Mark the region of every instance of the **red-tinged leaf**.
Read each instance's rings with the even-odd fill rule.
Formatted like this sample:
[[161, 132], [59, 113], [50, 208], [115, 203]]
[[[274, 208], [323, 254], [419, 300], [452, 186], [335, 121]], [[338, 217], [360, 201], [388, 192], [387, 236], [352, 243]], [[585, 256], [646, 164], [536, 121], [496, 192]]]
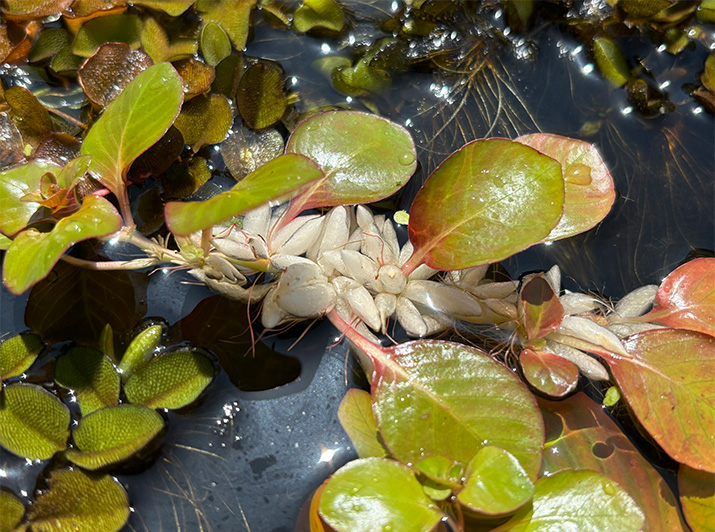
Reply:
[[532, 277], [523, 285], [519, 298], [519, 308], [527, 339], [531, 340], [543, 338], [559, 326], [563, 320], [564, 314], [563, 306], [549, 284], [541, 274]]
[[715, 472], [715, 338], [697, 332], [668, 329], [658, 329], [632, 335], [624, 339], [624, 345], [631, 357], [604, 354], [605, 359], [635, 415], [647, 431], [666, 452], [674, 459], [696, 469]]
[[559, 356], [547, 352], [524, 349], [521, 353], [519, 358], [522, 371], [528, 383], [540, 392], [552, 397], [562, 398], [577, 388], [579, 374], [578, 369], [573, 363]]
[[523, 144], [503, 139], [486, 139], [469, 143], [446, 159], [431, 175], [417, 195], [411, 207], [409, 230], [409, 237], [416, 251], [404, 266], [405, 272], [411, 272], [423, 262], [436, 269], [447, 270], [462, 269], [504, 259], [543, 240], [557, 224], [563, 212], [564, 188], [561, 166], [557, 161]]
[[561, 163], [565, 188], [564, 214], [558, 223], [545, 240], [551, 241], [575, 235], [593, 227], [607, 215], [615, 199], [614, 181], [595, 147], [590, 143], [557, 135], [538, 133], [518, 137], [516, 141], [532, 147]]
[[691, 528], [695, 532], [713, 532], [715, 528], [715, 475], [702, 471], [696, 470], [681, 464], [678, 473], [678, 487], [680, 494], [680, 499], [686, 519]]
[[584, 469], [598, 472], [615, 481], [631, 496], [642, 510], [646, 518], [644, 530], [651, 532], [673, 532], [687, 529], [677, 508], [676, 498], [661, 475], [643, 456], [606, 413], [600, 405], [590, 399], [583, 393], [578, 393], [563, 401], [538, 400], [543, 413], [547, 438], [542, 467], [542, 475], [552, 475], [559, 471], [571, 469]]
[[715, 336], [715, 258], [698, 258], [681, 266], [668, 275], [661, 284], [656, 295], [652, 311], [641, 318], [645, 321], [658, 321], [674, 328], [692, 330]]

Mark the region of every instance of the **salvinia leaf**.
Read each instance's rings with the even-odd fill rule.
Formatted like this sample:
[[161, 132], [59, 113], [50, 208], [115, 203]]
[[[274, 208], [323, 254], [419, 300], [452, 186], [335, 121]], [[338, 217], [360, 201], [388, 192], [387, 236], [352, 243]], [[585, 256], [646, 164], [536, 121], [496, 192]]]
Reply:
[[361, 458], [372, 457], [387, 457], [387, 452], [379, 439], [378, 430], [372, 410], [370, 394], [366, 391], [355, 388], [349, 390], [342, 399], [338, 411], [338, 419], [349, 437], [358, 454]]
[[334, 530], [356, 532], [373, 532], [377, 530], [428, 532], [444, 517], [442, 513], [425, 494], [422, 487], [408, 467], [396, 461], [380, 458], [366, 458], [353, 461], [340, 469], [327, 481], [320, 499], [320, 515]]
[[170, 64], [161, 63], [141, 72], [107, 108], [88, 133], [81, 147], [81, 153], [92, 155], [89, 171], [106, 187], [118, 197], [125, 184], [126, 173], [134, 160], [163, 136], [178, 116], [183, 99], [182, 80]]
[[486, 139], [469, 143], [449, 157], [433, 172], [415, 198], [410, 211], [409, 237], [416, 250], [403, 268], [409, 273], [422, 263], [436, 269], [447, 270], [461, 269], [502, 260], [546, 238], [561, 218], [564, 204], [564, 185], [561, 166], [557, 161], [525, 145], [504, 139]]
[[119, 400], [120, 384], [119, 375], [110, 359], [98, 350], [89, 347], [75, 346], [58, 359], [55, 368], [55, 379], [58, 384], [73, 391], [78, 401], [82, 415], [86, 415], [100, 408], [117, 404]]
[[163, 325], [155, 324], [145, 328], [134, 337], [125, 351], [120, 362], [119, 367], [122, 379], [125, 381], [150, 359], [154, 354], [160, 342], [164, 329]]
[[25, 513], [25, 508], [23, 503], [18, 498], [8, 491], [0, 490], [0, 532], [11, 532], [15, 530]]
[[86, 196], [80, 210], [61, 220], [47, 233], [42, 233], [34, 229], [29, 229], [18, 235], [10, 246], [5, 257], [3, 268], [3, 280], [8, 289], [15, 294], [20, 294], [45, 277], [60, 258], [71, 246], [80, 241], [108, 235], [119, 230], [123, 224], [121, 218], [112, 204], [101, 196]]
[[34, 334], [20, 334], [6, 339], [0, 343], [0, 384], [3, 380], [20, 375], [32, 365], [44, 347], [44, 345], [40, 337]]
[[623, 340], [630, 357], [607, 354], [604, 357], [632, 410], [645, 429], [672, 458], [695, 469], [715, 472], [715, 366], [715, 338], [704, 334], [685, 330], [657, 329], [631, 335]]
[[231, 189], [205, 201], [197, 202], [168, 202], [165, 208], [165, 217], [167, 225], [174, 234], [184, 236], [220, 223], [270, 201], [287, 196], [309, 183], [322, 177], [323, 173], [314, 162], [305, 156], [288, 153], [272, 160], [255, 170]]

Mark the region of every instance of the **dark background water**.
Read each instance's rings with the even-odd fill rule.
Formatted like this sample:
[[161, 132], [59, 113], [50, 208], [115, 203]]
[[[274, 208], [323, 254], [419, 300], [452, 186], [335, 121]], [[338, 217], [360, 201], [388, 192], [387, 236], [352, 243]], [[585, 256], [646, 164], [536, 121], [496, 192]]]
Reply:
[[[623, 89], [614, 89], [598, 74], [585, 44], [558, 25], [541, 21], [531, 31], [489, 51], [479, 75], [468, 76], [476, 66], [464, 64], [466, 74], [412, 72], [395, 76], [390, 94], [369, 104], [409, 129], [416, 139], [421, 169], [394, 204], [406, 210], [424, 179], [437, 164], [465, 142], [488, 135], [512, 137], [539, 130], [577, 137], [597, 144], [616, 182], [618, 197], [609, 217], [588, 233], [548, 245], [538, 245], [503, 262], [513, 277], [559, 264], [567, 289], [594, 290], [614, 299], [643, 284], [657, 283], [690, 254], [711, 252], [715, 245], [714, 215], [715, 133], [713, 117], [688, 94], [687, 84], [694, 84], [714, 41], [711, 28], [695, 47], [675, 56], [658, 50], [651, 40], [637, 33], [620, 41], [630, 58], [638, 57], [653, 73], [654, 81], [670, 98], [675, 110], [646, 119], [630, 106]], [[264, 346], [277, 355], [222, 371], [197, 406], [189, 412], [169, 414], [169, 430], [156, 463], [142, 473], [120, 476], [128, 489], [134, 510], [128, 531], [197, 530], [272, 532], [293, 530], [298, 512], [311, 492], [333, 471], [355, 455], [335, 416], [340, 399], [350, 386], [365, 385], [346, 348], [328, 324], [321, 324], [290, 349], [302, 329], [264, 340]], [[285, 69], [291, 88], [303, 97], [295, 107], [308, 109], [314, 102], [364, 109], [363, 103], [335, 92], [311, 65], [313, 61], [340, 48], [340, 41], [294, 35], [258, 22], [246, 55], [274, 59]], [[150, 277], [144, 297], [134, 302], [143, 315], [160, 317], [179, 330], [171, 340], [183, 341], [190, 332], [175, 325], [211, 293], [190, 283], [185, 273], [161, 270]], [[44, 463], [31, 464], [0, 450], [0, 484], [29, 495]], [[27, 329], [25, 308], [27, 296], [12, 296], [3, 288], [0, 294], [0, 331], [10, 335]], [[381, 34], [373, 22], [392, 10], [392, 2], [350, 4], [357, 22], [351, 34], [355, 40]], [[283, 385], [267, 391], [248, 391], [252, 380]], [[500, 11], [492, 8], [485, 18], [490, 24], [505, 29]], [[229, 368], [228, 356], [246, 357], [244, 344], [223, 354], [222, 363]], [[209, 328], [230, 318], [219, 311], [203, 325]], [[5, 71], [10, 82], [17, 72]], [[243, 328], [237, 325], [235, 335], [243, 334]], [[103, 305], [120, 304], [108, 299]]]

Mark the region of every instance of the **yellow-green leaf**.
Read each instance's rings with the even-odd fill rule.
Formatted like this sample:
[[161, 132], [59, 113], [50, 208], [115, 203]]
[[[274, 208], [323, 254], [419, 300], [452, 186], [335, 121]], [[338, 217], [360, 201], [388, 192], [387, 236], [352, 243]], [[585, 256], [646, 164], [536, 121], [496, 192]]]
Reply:
[[195, 152], [207, 144], [217, 144], [223, 141], [233, 121], [233, 117], [230, 105], [225, 96], [218, 94], [211, 94], [206, 96], [200, 95], [185, 104], [174, 125], [182, 134], [186, 143], [190, 145]]
[[231, 54], [232, 48], [231, 43], [228, 36], [221, 26], [214, 22], [209, 22], [202, 28], [200, 36], [200, 44], [201, 52], [207, 64], [215, 68], [220, 62]]
[[360, 458], [372, 457], [386, 457], [388, 453], [379, 439], [377, 425], [372, 410], [370, 394], [364, 390], [356, 389], [349, 389], [340, 404], [338, 411], [338, 418], [343, 428], [348, 435]]
[[117, 404], [119, 399], [120, 383], [119, 375], [110, 359], [99, 351], [88, 347], [74, 347], [58, 359], [55, 368], [55, 379], [57, 383], [66, 388], [73, 390], [77, 398], [82, 415], [86, 415], [100, 408]]
[[153, 355], [161, 339], [163, 332], [163, 327], [160, 325], [152, 325], [147, 327], [135, 336], [127, 348], [123, 356], [119, 365], [119, 370], [122, 376], [122, 380], [126, 381], [132, 374], [149, 360]]
[[25, 508], [22, 502], [10, 492], [0, 489], [0, 532], [12, 532], [20, 522], [25, 512]]
[[630, 76], [630, 70], [623, 55], [618, 46], [613, 40], [605, 37], [593, 40], [593, 51], [597, 66], [605, 78], [613, 85], [617, 87], [623, 86], [628, 80]]
[[9, 338], [0, 343], [0, 382], [9, 378], [20, 375], [30, 367], [36, 359], [44, 347], [44, 345], [40, 337], [34, 334], [20, 334]]
[[133, 50], [139, 47], [142, 27], [141, 19], [137, 15], [119, 14], [117, 15], [108, 15], [91, 19], [82, 25], [76, 35], [72, 47], [73, 54], [83, 57], [90, 57], [101, 44], [109, 42], [120, 42], [128, 44]]

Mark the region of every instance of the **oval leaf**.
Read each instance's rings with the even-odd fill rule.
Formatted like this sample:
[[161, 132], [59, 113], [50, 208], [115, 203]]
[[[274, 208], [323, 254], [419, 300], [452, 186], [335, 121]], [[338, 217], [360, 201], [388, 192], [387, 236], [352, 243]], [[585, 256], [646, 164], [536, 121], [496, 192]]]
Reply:
[[106, 109], [87, 134], [81, 148], [81, 153], [92, 155], [90, 170], [99, 181], [116, 195], [123, 186], [126, 173], [132, 162], [164, 135], [179, 113], [183, 98], [182, 81], [172, 66], [166, 62], [151, 67], [138, 75]]
[[3, 280], [8, 289], [15, 294], [20, 294], [45, 277], [60, 258], [71, 246], [80, 241], [108, 235], [119, 230], [123, 224], [121, 218], [112, 204], [101, 196], [86, 196], [80, 210], [71, 215], [60, 220], [49, 233], [42, 233], [34, 229], [27, 230], [18, 235], [10, 246], [5, 257], [3, 268]]
[[294, 154], [285, 154], [270, 161], [250, 174], [228, 191], [201, 202], [169, 202], [165, 208], [165, 216], [168, 227], [176, 235], [185, 236], [227, 220], [270, 201], [286, 196], [310, 182], [320, 178], [323, 174], [316, 164], [306, 157]]
[[531, 349], [525, 349], [520, 353], [519, 360], [523, 374], [529, 384], [539, 391], [551, 397], [560, 398], [575, 390], [578, 384], [579, 370], [574, 363], [557, 355], [542, 351], [535, 351]]
[[123, 380], [127, 380], [132, 375], [154, 355], [162, 336], [164, 329], [162, 325], [150, 325], [137, 334], [132, 340], [125, 352], [119, 364], [119, 370]]
[[381, 117], [356, 111], [333, 111], [313, 115], [297, 126], [289, 140], [285, 151], [303, 154], [315, 161], [325, 171], [325, 179], [317, 182], [300, 197], [295, 199], [290, 211], [299, 212], [304, 209], [339, 205], [375, 202], [396, 192], [409, 180], [416, 168], [416, 155], [414, 143], [409, 133], [402, 127]]
[[210, 22], [202, 28], [199, 39], [201, 52], [207, 64], [215, 68], [220, 62], [231, 54], [232, 46], [228, 36], [221, 26], [214, 22]]
[[129, 500], [125, 491], [118, 481], [107, 475], [93, 476], [77, 469], [71, 470], [66, 469], [52, 472], [48, 480], [48, 488], [36, 497], [28, 512], [28, 517], [33, 531], [44, 532], [54, 532], [62, 530], [70, 530], [78, 532], [113, 532], [121, 530], [130, 516]]
[[98, 350], [86, 347], [74, 347], [58, 359], [55, 369], [55, 379], [58, 384], [74, 391], [78, 401], [82, 415], [86, 415], [100, 408], [117, 404], [119, 400], [120, 384], [120, 377], [110, 359]]
[[702, 334], [685, 330], [658, 329], [636, 334], [624, 339], [624, 344], [631, 358], [619, 357], [615, 355], [604, 356], [625, 397], [639, 421], [660, 446], [674, 459], [696, 469], [715, 472], [715, 367], [715, 338]]
[[702, 471], [696, 470], [681, 464], [678, 471], [678, 486], [683, 512], [690, 527], [696, 532], [712, 532], [715, 528], [715, 475]]
[[185, 350], [164, 354], [154, 359], [130, 377], [125, 386], [125, 392], [129, 401], [136, 404], [143, 404], [151, 408], [158, 408], [177, 409], [187, 405], [194, 401], [208, 385], [214, 377], [214, 368], [212, 362], [204, 355], [195, 351]]
[[20, 375], [29, 368], [37, 358], [44, 347], [44, 345], [40, 337], [34, 334], [20, 334], [9, 338], [0, 343], [0, 383], [8, 378]]
[[591, 144], [580, 140], [549, 134], [538, 133], [518, 137], [515, 141], [532, 147], [556, 160], [561, 164], [565, 188], [564, 212], [562, 217], [546, 238], [548, 242], [581, 233], [593, 227], [607, 215], [615, 199], [615, 189], [612, 177], [596, 148]]
[[692, 330], [715, 336], [715, 258], [699, 258], [686, 263], [669, 274], [663, 281], [657, 291], [652, 311], [641, 318], [644, 320], [651, 321], [658, 321], [675, 328]]
[[410, 469], [396, 461], [378, 458], [368, 458], [352, 461], [337, 471], [327, 482], [320, 500], [320, 516], [336, 531], [365, 532], [373, 532], [377, 530], [409, 531], [415, 532], [431, 530], [442, 519], [443, 515], [425, 494], [422, 487]]
[[379, 438], [377, 425], [372, 410], [370, 394], [366, 391], [354, 388], [349, 390], [343, 398], [338, 409], [338, 418], [343, 428], [348, 435], [359, 457], [363, 458], [370, 457], [386, 457], [387, 453]]
[[589, 471], [563, 471], [552, 476], [542, 478], [536, 483], [533, 504], [523, 508], [505, 524], [495, 529], [494, 532], [512, 531], [527, 532], [552, 532], [559, 529], [576, 530], [583, 532], [614, 530], [621, 532], [636, 532], [640, 531], [644, 521], [643, 513], [627, 493], [614, 482], [597, 473]]
[[414, 463], [424, 456], [438, 454], [447, 456], [452, 461], [467, 464], [480, 448], [487, 445], [502, 447], [515, 456], [531, 477], [535, 478], [540, 466], [543, 443], [543, 423], [534, 398], [521, 381], [507, 368], [479, 350], [451, 342], [419, 340], [383, 350], [384, 355], [374, 355], [373, 395], [374, 411], [384, 442], [391, 453], [403, 462]]
[[287, 98], [283, 88], [284, 82], [284, 72], [278, 64], [270, 61], [261, 60], [248, 67], [240, 78], [236, 99], [239, 111], [246, 124], [250, 127], [256, 129], [263, 129], [276, 123], [283, 115], [287, 107]]
[[12, 532], [21, 521], [25, 513], [25, 508], [22, 502], [12, 494], [4, 490], [0, 489], [0, 532]]
[[186, 143], [192, 146], [195, 153], [205, 144], [216, 144], [223, 141], [233, 121], [233, 117], [228, 100], [222, 95], [213, 94], [206, 96], [200, 95], [185, 104], [174, 125], [181, 133]]
[[563, 212], [564, 184], [559, 163], [531, 148], [519, 143], [503, 139], [490, 139], [471, 142], [450, 156], [433, 172], [415, 198], [410, 211], [409, 237], [416, 250], [405, 266], [409, 272], [423, 262], [435, 269], [448, 270], [461, 269], [502, 260], [544, 239], [557, 224]]
[[56, 397], [49, 392], [38, 386], [27, 384], [14, 384], [3, 388], [0, 397], [0, 444], [6, 449], [20, 456], [31, 459], [48, 459], [57, 452], [65, 449], [69, 433], [70, 413], [66, 406]]
[[527, 340], [533, 340], [543, 338], [549, 333], [555, 330], [561, 323], [564, 317], [564, 309], [553, 289], [542, 275], [535, 275], [524, 283], [519, 296], [519, 307]]
[[73, 436], [77, 449], [70, 449], [65, 453], [68, 459], [86, 469], [95, 470], [127, 459], [140, 450], [156, 436], [164, 428], [164, 420], [156, 411], [140, 405], [123, 404], [103, 408], [81, 418], [73, 432]]
[[630, 70], [622, 53], [617, 44], [610, 38], [603, 37], [593, 40], [593, 51], [597, 66], [603, 75], [613, 86], [618, 87], [623, 86], [628, 80], [630, 76]]
[[457, 496], [459, 502], [480, 513], [490, 515], [500, 515], [513, 512], [530, 500], [534, 493], [534, 484], [515, 457], [503, 449], [497, 447], [487, 446], [480, 449], [467, 466], [467, 473], [464, 488]]
[[73, 54], [83, 57], [89, 57], [104, 43], [112, 42], [117, 43], [126, 43], [132, 48], [138, 48], [139, 44], [142, 26], [141, 19], [136, 15], [119, 14], [96, 17], [82, 24], [76, 35], [72, 45]]

